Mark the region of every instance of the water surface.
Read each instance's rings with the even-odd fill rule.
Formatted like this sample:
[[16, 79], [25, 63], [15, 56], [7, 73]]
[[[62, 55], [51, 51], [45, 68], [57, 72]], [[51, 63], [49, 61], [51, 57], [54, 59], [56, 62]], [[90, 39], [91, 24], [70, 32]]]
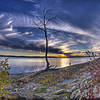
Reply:
[[[25, 73], [37, 71], [45, 68], [46, 64], [45, 62], [45, 58], [19, 58], [21, 57], [17, 58], [13, 57], [9, 57], [8, 62], [10, 64], [11, 68], [10, 73], [13, 74]], [[83, 63], [89, 61], [90, 58], [88, 57], [82, 57], [80, 58], [49, 58], [49, 61], [51, 65], [54, 65], [61, 68], [64, 67], [69, 66], [71, 64], [72, 65], [80, 63]], [[4, 57], [1, 57], [1, 59], [4, 59]]]

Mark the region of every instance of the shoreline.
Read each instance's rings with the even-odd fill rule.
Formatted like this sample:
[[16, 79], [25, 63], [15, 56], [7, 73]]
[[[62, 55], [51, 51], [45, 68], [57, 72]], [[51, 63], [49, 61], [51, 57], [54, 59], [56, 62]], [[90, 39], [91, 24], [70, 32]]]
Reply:
[[[64, 67], [57, 67], [53, 69], [54, 68], [52, 68], [48, 70], [53, 70], [58, 69], [56, 70], [62, 69], [66, 69], [68, 67], [74, 67], [78, 65], [87, 64], [88, 64], [89, 61], [88, 61], [84, 63], [80, 63], [71, 65]], [[9, 74], [12, 75], [28, 75], [39, 71], [34, 71], [34, 72], [21, 73], [13, 74]], [[40, 71], [42, 70], [38, 70]]]

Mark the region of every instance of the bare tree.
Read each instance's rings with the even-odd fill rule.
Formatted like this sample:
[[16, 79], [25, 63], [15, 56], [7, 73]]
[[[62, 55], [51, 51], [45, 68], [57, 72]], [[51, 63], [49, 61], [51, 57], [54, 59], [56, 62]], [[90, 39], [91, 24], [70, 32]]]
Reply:
[[36, 20], [37, 21], [33, 21], [33, 25], [34, 23], [36, 27], [44, 32], [46, 44], [45, 45], [45, 55], [46, 65], [46, 69], [47, 71], [50, 67], [50, 65], [48, 59], [48, 30], [47, 25], [51, 22], [49, 21], [53, 20], [56, 16], [51, 17], [50, 13], [48, 12], [52, 11], [50, 9], [48, 10], [44, 9], [42, 12], [42, 16], [37, 15], [39, 16], [35, 16]]

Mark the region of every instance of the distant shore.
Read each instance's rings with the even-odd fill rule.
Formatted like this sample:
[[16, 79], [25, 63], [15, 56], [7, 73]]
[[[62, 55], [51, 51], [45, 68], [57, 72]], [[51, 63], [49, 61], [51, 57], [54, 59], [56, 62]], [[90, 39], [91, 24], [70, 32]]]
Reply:
[[[44, 57], [36, 56], [15, 56], [11, 55], [13, 56], [4, 55], [0, 55], [0, 57], [10, 57], [23, 58], [46, 58], [43, 56]], [[77, 58], [86, 57], [90, 57], [90, 56], [74, 56], [64, 57], [60, 57], [48, 56], [48, 58]], [[94, 56], [91, 56], [91, 58], [92, 57]], [[97, 55], [97, 57], [98, 57], [98, 56]]]

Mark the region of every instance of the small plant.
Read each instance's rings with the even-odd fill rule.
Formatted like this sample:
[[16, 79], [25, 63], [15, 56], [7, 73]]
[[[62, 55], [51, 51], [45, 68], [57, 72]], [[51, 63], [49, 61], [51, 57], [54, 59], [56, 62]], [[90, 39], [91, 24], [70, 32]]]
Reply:
[[71, 94], [72, 93], [66, 92], [68, 93], [64, 93], [63, 95], [68, 98], [70, 98]]
[[5, 96], [3, 97], [7, 97], [8, 93], [9, 93], [8, 90], [10, 83], [11, 83], [9, 79], [9, 73], [10, 67], [8, 63], [8, 58], [7, 58], [4, 60], [0, 61], [0, 97]]

